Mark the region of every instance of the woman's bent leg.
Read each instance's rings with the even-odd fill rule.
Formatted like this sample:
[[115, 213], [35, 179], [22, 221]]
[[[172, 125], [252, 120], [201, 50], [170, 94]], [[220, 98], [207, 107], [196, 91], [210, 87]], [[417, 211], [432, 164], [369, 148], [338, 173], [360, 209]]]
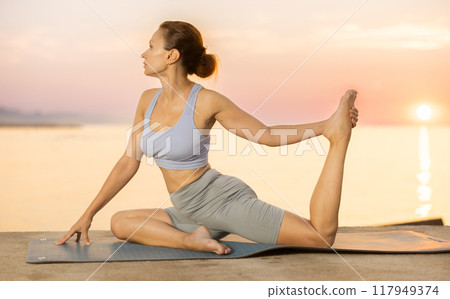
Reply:
[[331, 143], [329, 152], [323, 169], [313, 193], [310, 204], [310, 212], [311, 224], [330, 246], [334, 243], [335, 237], [338, 227], [338, 217], [341, 195], [343, 178], [344, 164], [348, 144], [348, 140], [341, 143]]
[[286, 213], [281, 226], [277, 244], [292, 244], [321, 246], [326, 247], [331, 246], [334, 242], [338, 226], [338, 215], [340, 203], [345, 159], [346, 154], [351, 135], [352, 123], [348, 113], [353, 106], [356, 96], [356, 91], [351, 90], [346, 92], [342, 98], [337, 110], [328, 120], [324, 129], [323, 134], [330, 142], [330, 149], [318, 181], [311, 198], [310, 207], [310, 220], [303, 218], [291, 213]]
[[171, 220], [168, 214], [162, 209], [143, 209], [141, 210], [132, 210], [120, 211], [114, 214], [111, 219], [111, 230], [116, 237], [120, 239], [128, 239], [128, 241], [147, 245], [172, 247], [175, 248], [181, 248], [182, 244], [182, 239], [189, 234], [174, 228]]
[[173, 227], [173, 224], [167, 212], [162, 209], [144, 209], [140, 210], [131, 210], [118, 212], [111, 217], [111, 230], [117, 238], [145, 245], [159, 246], [209, 252], [214, 252], [218, 254], [226, 254], [230, 252], [229, 248], [226, 245], [222, 244], [211, 238], [211, 234], [207, 228], [203, 226], [198, 227], [194, 232], [190, 233], [184, 232]]
[[283, 244], [313, 246], [327, 247], [333, 245], [338, 226], [338, 215], [340, 203], [344, 164], [347, 146], [344, 142], [343, 144], [330, 144], [330, 149], [320, 176], [313, 193], [310, 204], [310, 216], [311, 220], [304, 218], [290, 212], [286, 211], [281, 226], [277, 244]]

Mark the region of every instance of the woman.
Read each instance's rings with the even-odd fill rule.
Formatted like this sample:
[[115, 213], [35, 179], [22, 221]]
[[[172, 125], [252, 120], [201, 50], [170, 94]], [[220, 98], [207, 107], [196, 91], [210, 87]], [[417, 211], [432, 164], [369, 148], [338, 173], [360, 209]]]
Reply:
[[[146, 75], [161, 79], [162, 89], [148, 89], [142, 95], [137, 108], [132, 134], [125, 153], [118, 161], [98, 194], [82, 216], [62, 238], [55, 242], [58, 246], [63, 244], [76, 233], [78, 242], [82, 234], [86, 246], [90, 244], [88, 233], [94, 215], [112, 199], [128, 182], [138, 170], [143, 154], [154, 158], [161, 170], [174, 207], [163, 209], [144, 209], [120, 211], [113, 215], [111, 221], [111, 230], [117, 238], [148, 245], [169, 247], [226, 254], [230, 253], [230, 247], [217, 241], [231, 232], [261, 243], [301, 245], [326, 247], [333, 244], [338, 226], [338, 217], [345, 157], [352, 130], [357, 121], [358, 111], [354, 106], [357, 91], [349, 90], [342, 96], [338, 109], [328, 120], [309, 124], [267, 126], [251, 115], [242, 110], [226, 97], [189, 80], [187, 76], [193, 74], [206, 78], [217, 71], [217, 56], [206, 53], [200, 32], [191, 24], [178, 21], [167, 21], [161, 24], [150, 40], [149, 47], [142, 55]], [[228, 130], [233, 129], [236, 135], [267, 146], [278, 146], [286, 144], [286, 139], [272, 129], [297, 129], [297, 135], [287, 135], [287, 144], [300, 142], [306, 129], [312, 129], [316, 136], [323, 135], [330, 141], [330, 149], [311, 199], [309, 220], [259, 200], [253, 190], [241, 180], [235, 177], [221, 174], [208, 163], [209, 136], [202, 133], [211, 129], [217, 120]]]

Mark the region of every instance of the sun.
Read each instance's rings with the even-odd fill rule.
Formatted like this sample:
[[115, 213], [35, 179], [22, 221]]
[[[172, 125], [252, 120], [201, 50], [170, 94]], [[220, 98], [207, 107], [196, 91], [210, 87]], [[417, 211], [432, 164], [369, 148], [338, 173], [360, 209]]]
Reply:
[[417, 117], [421, 120], [425, 121], [430, 119], [432, 114], [432, 110], [431, 107], [425, 104], [423, 104], [418, 107], [416, 111]]

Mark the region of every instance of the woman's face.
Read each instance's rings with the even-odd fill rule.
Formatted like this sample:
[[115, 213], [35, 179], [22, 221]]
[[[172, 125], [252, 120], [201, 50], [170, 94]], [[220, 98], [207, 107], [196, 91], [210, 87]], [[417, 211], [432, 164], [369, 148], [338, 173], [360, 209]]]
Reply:
[[161, 30], [157, 30], [153, 35], [149, 43], [149, 48], [145, 52], [140, 55], [144, 60], [144, 71], [145, 75], [150, 76], [157, 77], [156, 73], [160, 73], [167, 69], [168, 64], [167, 61], [167, 52], [164, 48], [164, 42], [162, 32]]

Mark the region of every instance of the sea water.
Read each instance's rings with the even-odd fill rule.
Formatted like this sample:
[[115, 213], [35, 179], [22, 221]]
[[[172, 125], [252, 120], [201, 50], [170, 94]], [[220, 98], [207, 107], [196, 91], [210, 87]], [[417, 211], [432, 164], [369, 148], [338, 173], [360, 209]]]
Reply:
[[[26, 231], [67, 230], [81, 215], [99, 191], [115, 164], [124, 153], [129, 129], [128, 125], [85, 125], [78, 127], [0, 127], [0, 189], [0, 231]], [[447, 225], [450, 220], [450, 157], [450, 127], [427, 126], [366, 126], [358, 125], [353, 132], [346, 158], [339, 218], [339, 226], [362, 226], [442, 217]], [[329, 150], [328, 140], [321, 136], [284, 147], [273, 147], [261, 146], [230, 133], [217, 124], [211, 132], [211, 145], [209, 160], [211, 166], [224, 174], [237, 176], [254, 189], [260, 199], [305, 217], [309, 218], [309, 202]], [[95, 216], [91, 229], [109, 229], [111, 215], [120, 210], [145, 208], [170, 207], [171, 203], [160, 171], [152, 158], [144, 158], [138, 171], [129, 183]]]

